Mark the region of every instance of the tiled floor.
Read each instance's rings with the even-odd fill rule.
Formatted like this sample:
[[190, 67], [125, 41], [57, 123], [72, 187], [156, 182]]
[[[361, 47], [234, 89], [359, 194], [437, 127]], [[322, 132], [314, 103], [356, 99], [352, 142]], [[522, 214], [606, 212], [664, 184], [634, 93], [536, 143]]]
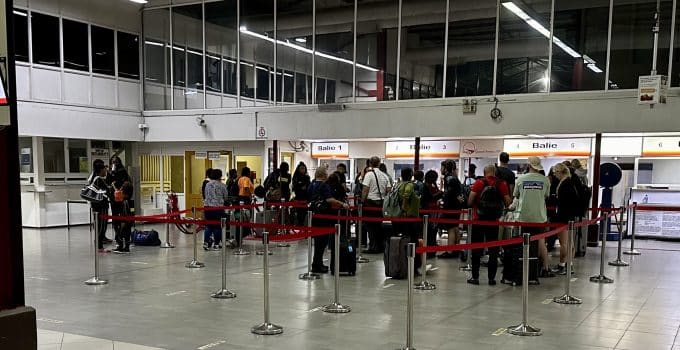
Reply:
[[66, 333], [61, 332], [38, 329], [38, 350], [162, 350], [162, 349], [137, 345], [133, 344], [109, 340]]
[[[92, 256], [87, 228], [72, 229], [24, 230], [24, 236], [27, 303], [37, 309], [39, 328], [57, 333], [41, 331], [41, 349], [104, 349], [137, 349], [125, 343], [175, 350], [200, 349], [303, 349], [318, 350], [346, 348], [369, 349], [395, 349], [405, 344], [406, 281], [385, 279], [380, 255], [370, 255], [371, 262], [359, 265], [357, 277], [342, 277], [341, 301], [352, 307], [352, 313], [340, 315], [325, 314], [317, 307], [331, 302], [333, 295], [333, 280], [330, 275], [311, 283], [298, 280], [297, 276], [306, 269], [306, 244], [276, 249], [271, 259], [271, 320], [285, 327], [284, 335], [267, 337], [251, 335], [249, 327], [262, 322], [262, 256], [253, 255], [240, 257], [228, 255], [228, 285], [238, 293], [238, 299], [216, 300], [208, 297], [220, 284], [220, 252], [199, 252], [199, 259], [207, 264], [204, 269], [190, 270], [183, 266], [191, 257], [191, 237], [173, 232], [172, 237], [178, 248], [137, 247], [129, 256], [105, 255], [101, 258], [102, 276], [111, 283], [97, 288], [82, 283], [92, 275]], [[519, 322], [521, 317], [521, 288], [504, 286], [470, 286], [465, 283], [466, 273], [458, 271], [459, 261], [443, 260], [433, 262], [439, 269], [428, 278], [438, 286], [434, 292], [415, 292], [415, 346], [419, 349], [609, 349], [680, 350], [680, 243], [638, 240], [637, 244], [643, 255], [634, 257], [624, 256], [632, 266], [619, 268], [606, 266], [606, 274], [616, 280], [612, 285], [600, 285], [589, 282], [588, 277], [598, 271], [599, 249], [589, 248], [587, 257], [577, 260], [572, 293], [585, 301], [580, 307], [552, 304], [549, 299], [563, 292], [563, 278], [543, 279], [541, 285], [530, 288], [530, 323], [544, 330], [542, 337], [523, 338], [504, 334], [503, 328]], [[89, 342], [66, 344], [72, 333], [97, 338]], [[608, 248], [608, 260], [613, 259], [616, 249]], [[65, 342], [59, 347], [59, 337]]]

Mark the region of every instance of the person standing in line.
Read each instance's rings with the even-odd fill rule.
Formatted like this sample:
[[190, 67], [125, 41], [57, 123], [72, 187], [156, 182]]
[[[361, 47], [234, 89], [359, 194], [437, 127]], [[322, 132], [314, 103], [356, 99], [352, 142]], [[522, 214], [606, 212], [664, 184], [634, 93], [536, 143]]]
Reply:
[[227, 183], [226, 184], [228, 192], [229, 198], [228, 204], [233, 205], [238, 205], [239, 200], [238, 199], [239, 194], [238, 177], [238, 173], [236, 169], [230, 169], [228, 175]]
[[499, 164], [496, 170], [496, 177], [499, 179], [504, 181], [507, 185], [510, 192], [513, 193], [516, 181], [516, 176], [514, 172], [509, 168], [509, 154], [505, 152], [501, 152], [499, 155]]
[[426, 189], [425, 182], [424, 184], [424, 179], [425, 175], [423, 171], [419, 170], [415, 171], [413, 175], [414, 179], [415, 189], [416, 194], [421, 198], [422, 198]]
[[[133, 223], [132, 221], [121, 221], [119, 230], [116, 232], [115, 239], [117, 246], [113, 251], [113, 253], [120, 254], [130, 254], [130, 249], [131, 235]], [[123, 194], [122, 209], [121, 216], [134, 216], [134, 206], [132, 198], [133, 192], [133, 185], [129, 182], [125, 182], [122, 186], [121, 190]]]
[[[425, 173], [424, 180], [424, 189], [421, 198], [421, 209], [435, 210], [440, 209], [439, 202], [443, 195], [443, 193], [437, 186], [437, 181], [439, 177], [438, 173], [434, 170], [430, 170]], [[433, 246], [437, 245], [437, 225], [430, 222], [428, 228], [429, 235], [428, 236], [428, 246]], [[428, 253], [428, 257], [435, 257], [436, 253]], [[430, 218], [435, 218], [438, 214], [430, 214]]]
[[[554, 176], [559, 180], [556, 190], [557, 207], [555, 222], [566, 225], [571, 221], [575, 221], [577, 217], [581, 215], [581, 202], [574, 181], [580, 181], [577, 177], [574, 179], [568, 167], [562, 164], [558, 164], [553, 167]], [[560, 261], [555, 271], [561, 275], [566, 274], [566, 262], [568, 258], [568, 253], [573, 255], [574, 249], [571, 253], [567, 251], [567, 241], [569, 232], [566, 230], [558, 234], [558, 238], [560, 242]]]
[[[464, 196], [462, 190], [462, 186], [456, 174], [456, 165], [455, 161], [449, 159], [441, 162], [441, 171], [443, 179], [443, 210], [461, 210], [465, 202]], [[447, 230], [448, 238], [448, 244], [459, 244], [461, 237], [460, 231], [457, 224], [440, 224], [440, 228]], [[457, 258], [460, 254], [461, 260], [466, 260], [465, 252], [445, 252], [438, 257], [443, 258]], [[452, 214], [448, 213], [442, 215], [442, 219], [460, 220], [460, 214]]]
[[345, 164], [344, 163], [341, 163], [337, 164], [335, 173], [338, 174], [340, 182], [345, 192], [349, 192], [349, 190], [347, 186], [347, 168]]
[[[382, 217], [383, 202], [385, 197], [391, 189], [391, 183], [387, 174], [380, 170], [381, 161], [379, 157], [375, 156], [370, 159], [371, 170], [365, 173], [362, 184], [363, 188], [362, 193], [362, 200], [364, 204], [364, 216], [369, 217]], [[385, 239], [382, 228], [382, 222], [364, 222], [369, 240], [369, 248], [363, 253], [370, 254], [375, 254], [384, 253], [385, 245]]]
[[[111, 188], [113, 195], [110, 199], [110, 203], [112, 216], [125, 216], [124, 213], [125, 210], [124, 205], [125, 198], [124, 197], [123, 186], [126, 184], [130, 184], [130, 190], [132, 190], [132, 181], [121, 159], [117, 156], [110, 157], [109, 170], [106, 177], [106, 182]], [[120, 236], [122, 227], [124, 223], [123, 221], [113, 220], [112, 225], [114, 232], [114, 237]], [[130, 194], [130, 198], [132, 198], [132, 194]], [[110, 241], [105, 242], [110, 244]]]
[[[304, 162], [300, 162], [296, 168], [292, 178], [292, 189], [295, 201], [302, 201], [307, 202], [308, 198], [308, 191], [311, 180], [308, 174], [307, 166]], [[306, 225], [305, 218], [307, 208], [293, 208], [296, 214], [295, 219], [295, 225]]]
[[[489, 165], [484, 168], [484, 178], [477, 180], [471, 187], [470, 196], [468, 200], [468, 205], [473, 208], [474, 220], [493, 221], [499, 220], [503, 214], [505, 208], [511, 205], [512, 201], [507, 183], [503, 180], [496, 177], [496, 167], [493, 165]], [[495, 226], [473, 225], [472, 229], [471, 242], [476, 243], [495, 241], [498, 240], [499, 227]], [[499, 247], [491, 247], [487, 249], [489, 253], [488, 274], [488, 281], [489, 285], [496, 285], [496, 275], [498, 263]], [[479, 272], [481, 264], [481, 257], [483, 253], [484, 249], [474, 249], [471, 253], [471, 257], [472, 277], [466, 282], [470, 284], [479, 285]]]
[[282, 162], [279, 167], [279, 181], [281, 193], [281, 198], [287, 202], [291, 200], [291, 187], [292, 177], [290, 173], [290, 165], [286, 162]]
[[207, 168], [205, 174], [205, 178], [202, 183], [201, 189], [202, 199], [205, 199], [205, 189], [206, 185], [210, 182], [210, 177], [213, 170], [212, 168]]
[[[514, 190], [514, 197], [518, 198], [519, 202], [517, 210], [519, 213], [519, 221], [524, 222], [547, 223], [547, 211], [545, 201], [550, 195], [550, 184], [547, 176], [540, 174], [544, 170], [539, 157], [529, 157], [528, 162], [527, 173], [521, 176], [517, 179], [516, 186]], [[542, 269], [539, 275], [540, 277], [547, 278], [556, 276], [549, 270], [549, 257], [546, 244], [544, 239], [539, 239], [538, 244], [539, 257], [542, 259]], [[544, 228], [527, 227], [523, 227], [522, 232], [533, 234], [538, 234], [544, 231]]]
[[104, 244], [110, 243], [113, 241], [106, 237], [106, 233], [108, 224], [108, 220], [100, 218], [100, 216], [108, 214], [109, 206], [109, 200], [113, 194], [106, 181], [106, 178], [108, 174], [108, 168], [101, 159], [96, 159], [93, 163], [92, 167], [93, 171], [87, 180], [88, 184], [92, 185], [100, 191], [105, 190], [107, 194], [103, 202], [99, 203], [91, 203], [91, 208], [96, 218], [96, 223], [95, 230], [98, 237], [98, 252], [103, 253], [107, 253], [111, 251], [104, 248]]
[[[210, 181], [205, 185], [204, 213], [205, 219], [209, 221], [219, 221], [226, 216], [224, 210], [211, 210], [211, 208], [224, 206], [229, 201], [227, 186], [221, 180], [223, 174], [220, 169], [213, 169], [210, 175]], [[204, 250], [221, 250], [222, 233], [221, 224], [206, 224], [204, 234]]]
[[239, 192], [238, 199], [245, 204], [249, 204], [252, 202], [252, 198], [255, 188], [253, 183], [251, 179], [251, 173], [250, 168], [244, 167], [241, 172], [241, 176], [238, 180]]
[[393, 187], [395, 182], [393, 177], [389, 173], [386, 164], [382, 163], [378, 167], [381, 172], [383, 172], [388, 178], [390, 187]]
[[467, 176], [466, 176], [464, 181], [464, 185], [469, 187], [473, 185], [477, 179], [476, 173], [476, 169], [477, 167], [474, 163], [470, 163], [469, 165], [468, 172]]

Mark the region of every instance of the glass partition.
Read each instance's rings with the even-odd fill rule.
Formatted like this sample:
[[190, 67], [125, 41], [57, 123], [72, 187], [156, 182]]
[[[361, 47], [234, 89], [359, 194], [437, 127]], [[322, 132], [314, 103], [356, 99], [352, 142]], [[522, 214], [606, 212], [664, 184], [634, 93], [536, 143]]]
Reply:
[[[242, 106], [256, 106], [254, 96], [257, 100], [257, 105], [265, 105], [270, 103], [270, 81], [268, 77], [273, 66], [273, 52], [274, 40], [273, 35], [274, 17], [274, 8], [272, 0], [241, 0], [240, 7], [241, 12], [240, 35], [241, 71], [241, 94], [244, 98], [241, 102]], [[255, 71], [263, 71], [256, 75]], [[263, 84], [267, 86], [259, 86]]]
[[195, 109], [204, 107], [203, 78], [203, 13], [201, 4], [180, 6], [173, 7], [173, 69], [175, 85], [174, 90], [174, 109]]
[[144, 103], [146, 110], [157, 110], [172, 109], [170, 95], [170, 53], [169, 40], [170, 36], [169, 15], [169, 9], [156, 9], [143, 11], [144, 25], [144, 50], [145, 54]]
[[279, 1], [277, 11], [277, 87], [276, 102], [281, 103], [312, 103], [311, 99], [307, 99], [308, 93], [311, 97], [311, 83], [308, 87], [305, 80], [312, 75], [312, 61], [313, 11], [313, 0], [303, 0], [301, 1], [289, 2]]
[[[353, 31], [354, 21], [354, 5], [353, 1], [343, 2], [321, 2], [317, 1], [316, 46], [317, 53], [316, 58], [316, 79], [325, 85], [316, 87], [316, 103], [351, 102], [352, 98], [353, 75], [354, 37]], [[328, 94], [329, 90], [326, 88], [325, 81], [334, 81], [336, 89], [332, 95]]]
[[206, 104], [207, 108], [236, 107], [236, 48], [238, 24], [237, 19], [237, 0], [227, 0], [205, 4], [205, 11], [206, 59], [206, 87], [208, 94]]

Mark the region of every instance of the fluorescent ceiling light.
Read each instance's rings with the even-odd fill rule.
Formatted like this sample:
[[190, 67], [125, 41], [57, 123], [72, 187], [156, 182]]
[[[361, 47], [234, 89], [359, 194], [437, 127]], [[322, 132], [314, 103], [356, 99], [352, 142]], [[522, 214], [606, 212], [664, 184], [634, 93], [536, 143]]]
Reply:
[[166, 46], [165, 45], [165, 44], [152, 41], [147, 41], [149, 40], [145, 41], [145, 44], [150, 45], [162, 47]]
[[300, 38], [295, 38], [295, 41], [299, 43], [306, 43], [307, 41], [307, 39], [303, 37], [298, 37]]
[[20, 16], [27, 17], [28, 15], [27, 13], [16, 10], [13, 10], [13, 13]]
[[[265, 35], [253, 32], [248, 30], [246, 26], [240, 26], [240, 32], [245, 34], [251, 36], [264, 40], [291, 48], [300, 51], [310, 54], [314, 53], [312, 50], [289, 42], [280, 40], [276, 40]], [[340, 62], [350, 64], [354, 63], [350, 60], [316, 51], [315, 53], [317, 56]], [[365, 65], [357, 63], [356, 67], [375, 72], [379, 71], [379, 69]]]
[[149, 1], [145, 0], [128, 0], [134, 3], [143, 4], [145, 4]]
[[[507, 9], [516, 15], [541, 34], [550, 40], [550, 31], [523, 10], [513, 2], [503, 2], [502, 5]], [[596, 73], [602, 73], [602, 70], [596, 66], [596, 62], [586, 55], [582, 55], [561, 40], [555, 36], [553, 36], [553, 43], [574, 58], [583, 58], [587, 65], [587, 67]]]

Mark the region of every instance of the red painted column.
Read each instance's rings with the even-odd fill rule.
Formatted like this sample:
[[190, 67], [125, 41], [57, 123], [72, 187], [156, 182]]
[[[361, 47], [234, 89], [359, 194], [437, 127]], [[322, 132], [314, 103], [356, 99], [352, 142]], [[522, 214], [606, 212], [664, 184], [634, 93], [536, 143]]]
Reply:
[[421, 138], [416, 136], [415, 140], [415, 144], [414, 163], [414, 168], [413, 166], [414, 173], [419, 170], [420, 154]]

